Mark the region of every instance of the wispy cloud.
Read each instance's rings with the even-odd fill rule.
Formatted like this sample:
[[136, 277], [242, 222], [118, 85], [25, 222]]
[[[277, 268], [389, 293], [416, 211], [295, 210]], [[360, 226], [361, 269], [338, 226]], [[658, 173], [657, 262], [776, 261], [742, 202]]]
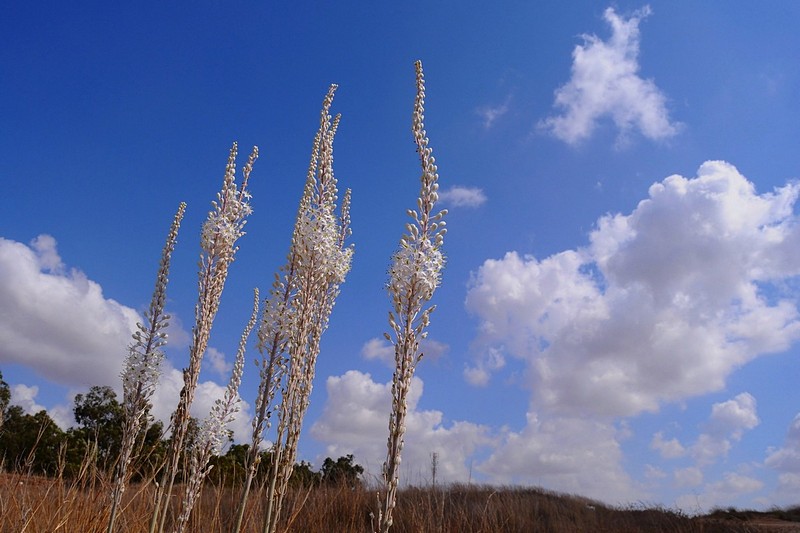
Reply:
[[570, 81], [556, 90], [554, 107], [562, 112], [540, 121], [539, 127], [550, 132], [556, 137], [570, 144], [576, 144], [590, 137], [598, 121], [606, 117], [610, 118], [619, 130], [618, 144], [624, 144], [632, 130], [637, 130], [647, 138], [657, 140], [672, 137], [679, 131], [680, 125], [671, 121], [666, 106], [666, 98], [652, 80], [639, 77], [639, 22], [651, 13], [650, 8], [646, 6], [626, 19], [618, 15], [612, 7], [605, 10], [604, 17], [613, 30], [609, 40], [605, 41], [594, 35], [583, 35], [584, 44], [576, 46], [573, 52], [572, 76]]
[[475, 187], [454, 186], [440, 191], [439, 192], [439, 200], [453, 207], [478, 207], [484, 204], [488, 200], [482, 189]]
[[476, 109], [476, 113], [481, 117], [484, 128], [491, 129], [497, 120], [506, 114], [510, 108], [511, 97], [510, 96], [501, 104], [492, 106], [492, 105], [481, 106]]

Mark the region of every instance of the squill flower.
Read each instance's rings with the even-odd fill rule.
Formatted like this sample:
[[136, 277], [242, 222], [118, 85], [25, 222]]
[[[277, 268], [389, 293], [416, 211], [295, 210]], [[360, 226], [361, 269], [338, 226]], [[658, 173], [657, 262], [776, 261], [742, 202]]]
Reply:
[[384, 336], [394, 345], [396, 366], [392, 384], [392, 409], [389, 420], [389, 436], [387, 442], [387, 459], [383, 466], [384, 497], [378, 517], [380, 532], [387, 533], [392, 524], [392, 513], [396, 503], [402, 449], [404, 441], [407, 400], [415, 368], [423, 355], [419, 351], [419, 341], [426, 337], [433, 306], [423, 309], [441, 282], [441, 274], [445, 261], [441, 249], [446, 231], [444, 219], [446, 209], [433, 215], [433, 209], [438, 197], [438, 173], [423, 123], [425, 88], [421, 61], [415, 63], [417, 90], [412, 121], [412, 129], [422, 168], [420, 193], [417, 202], [417, 210], [407, 210], [411, 219], [392, 259], [387, 287], [393, 305], [388, 317], [393, 334]]
[[201, 249], [198, 278], [198, 300], [195, 307], [195, 324], [193, 328], [189, 357], [189, 366], [183, 370], [184, 384], [180, 394], [178, 405], [172, 417], [172, 435], [167, 462], [156, 496], [156, 502], [150, 524], [150, 532], [163, 531], [166, 514], [165, 510], [179, 466], [179, 461], [190, 418], [189, 411], [194, 398], [200, 372], [202, 359], [207, 347], [211, 329], [217, 312], [230, 265], [233, 261], [237, 250], [236, 242], [243, 234], [247, 216], [252, 212], [249, 202], [250, 195], [247, 189], [250, 174], [259, 151], [255, 146], [243, 169], [242, 185], [238, 187], [235, 181], [236, 168], [237, 144], [233, 143], [227, 163], [222, 187], [202, 228], [200, 241]]
[[239, 410], [240, 398], [238, 392], [242, 377], [247, 340], [257, 321], [259, 296], [257, 288], [254, 292], [254, 300], [252, 313], [241, 337], [230, 379], [223, 397], [215, 402], [208, 416], [200, 427], [198, 438], [191, 451], [189, 479], [185, 487], [184, 495], [176, 529], [176, 533], [181, 533], [185, 530], [192, 509], [202, 487], [203, 481], [212, 467], [207, 466], [212, 455], [220, 455], [230, 424]]
[[166, 328], [170, 317], [164, 311], [171, 255], [174, 249], [180, 224], [187, 204], [181, 203], [171, 225], [162, 253], [153, 295], [145, 319], [145, 324], [137, 323], [133, 338], [134, 342], [130, 346], [121, 377], [123, 384], [123, 401], [124, 421], [120, 457], [117, 463], [112, 494], [111, 512], [107, 532], [113, 532], [119, 505], [128, 480], [128, 469], [133, 456], [135, 441], [145, 421], [160, 373], [160, 366], [165, 354], [161, 349], [167, 342]]
[[323, 101], [319, 130], [315, 137], [304, 191], [300, 201], [287, 263], [273, 285], [259, 332], [262, 352], [262, 382], [259, 390], [248, 475], [239, 509], [238, 530], [256, 462], [258, 449], [275, 394], [280, 387], [282, 395], [280, 405], [275, 407], [279, 416], [277, 434], [272, 448], [273, 460], [268, 476], [267, 507], [263, 531], [274, 532], [295, 461], [298, 442], [303, 419], [308, 407], [322, 334], [326, 329], [340, 287], [350, 269], [353, 251], [345, 242], [350, 233], [349, 205], [350, 191], [345, 194], [337, 215], [337, 182], [333, 173], [333, 141], [339, 122], [339, 116], [332, 119], [329, 112], [337, 85], [332, 85]]

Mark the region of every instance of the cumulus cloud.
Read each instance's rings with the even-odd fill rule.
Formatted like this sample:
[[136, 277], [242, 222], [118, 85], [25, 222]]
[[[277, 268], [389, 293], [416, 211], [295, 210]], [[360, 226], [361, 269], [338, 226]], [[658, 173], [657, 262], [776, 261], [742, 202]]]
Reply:
[[[172, 367], [166, 360], [157, 388], [152, 398], [153, 408], [151, 412], [156, 419], [160, 420], [167, 426], [171, 416], [177, 405], [180, 392], [184, 384], [182, 371]], [[216, 400], [223, 397], [226, 387], [209, 380], [199, 382], [195, 393], [195, 397], [190, 410], [190, 414], [201, 422], [207, 417]], [[239, 405], [240, 409], [229, 428], [233, 432], [235, 440], [239, 442], [248, 442], [251, 437], [251, 432], [249, 404], [242, 400]]]
[[[67, 386], [73, 391], [100, 384], [110, 384], [121, 395], [120, 373], [135, 324], [140, 318], [136, 311], [104, 296], [101, 286], [76, 269], [67, 269], [58, 254], [56, 240], [48, 235], [41, 235], [27, 245], [0, 237], [0, 327], [0, 362], [16, 363], [32, 369], [47, 380]], [[165, 360], [162, 377], [153, 399], [155, 417], [167, 423], [176, 405], [183, 382], [182, 373]], [[211, 381], [199, 383], [191, 414], [202, 420], [208, 413], [215, 400], [223, 395], [225, 387]], [[30, 411], [45, 408], [34, 401], [39, 391], [38, 386], [12, 385], [13, 402]], [[232, 427], [237, 438], [247, 441], [249, 430], [248, 404], [244, 403]], [[50, 415], [63, 429], [74, 424], [70, 407], [58, 405], [47, 409]], [[210, 348], [208, 362], [217, 372], [228, 367], [223, 354]], [[188, 336], [177, 323], [171, 330], [179, 340]]]
[[10, 387], [11, 397], [11, 405], [16, 405], [22, 408], [25, 413], [33, 415], [45, 409], [45, 407], [37, 403], [35, 399], [39, 391], [39, 386], [27, 386], [23, 384], [16, 384]]
[[485, 203], [487, 199], [482, 189], [474, 187], [454, 186], [439, 191], [439, 200], [448, 205], [455, 207], [479, 207]]
[[370, 338], [362, 347], [361, 352], [362, 357], [368, 360], [377, 360], [385, 362], [394, 362], [394, 348], [385, 338]]
[[204, 364], [210, 367], [212, 371], [223, 379], [227, 379], [233, 367], [232, 363], [228, 362], [224, 353], [210, 346], [206, 351], [203, 360]]
[[0, 324], [0, 362], [21, 364], [33, 369], [41, 376], [54, 382], [71, 386], [86, 386], [117, 381], [127, 346], [139, 315], [134, 310], [104, 296], [100, 286], [75, 269], [67, 271], [58, 254], [55, 239], [47, 235], [40, 235], [29, 246], [0, 237], [0, 314], [4, 317]]
[[800, 412], [794, 418], [789, 427], [782, 447], [776, 448], [772, 447], [768, 449], [764, 465], [778, 473], [778, 486], [776, 492], [775, 504], [794, 504], [800, 497]]
[[728, 435], [735, 440], [739, 440], [745, 430], [754, 429], [760, 422], [757, 412], [755, 398], [750, 394], [745, 392], [728, 401], [713, 404], [708, 426], [708, 432], [713, 435]]
[[57, 405], [47, 408], [36, 401], [40, 390], [38, 385], [29, 386], [22, 384], [15, 384], [10, 386], [11, 398], [10, 404], [20, 406], [26, 414], [33, 415], [43, 410], [47, 411], [49, 417], [63, 430], [65, 430], [75, 425], [74, 415], [72, 406], [64, 404]]
[[525, 428], [519, 432], [507, 431], [500, 446], [496, 448], [488, 459], [477, 466], [477, 470], [487, 475], [492, 483], [529, 483], [533, 480], [549, 489], [572, 493], [577, 493], [611, 503], [618, 503], [642, 497], [642, 489], [630, 478], [621, 465], [622, 455], [619, 430], [610, 424], [579, 417], [542, 417], [529, 411]]
[[758, 492], [764, 487], [764, 483], [757, 479], [738, 472], [725, 472], [720, 480], [711, 483], [707, 483], [700, 489], [694, 489], [693, 493], [680, 496], [676, 499], [677, 507], [685, 509], [693, 509], [699, 512], [705, 512], [715, 507], [728, 506], [738, 498]]
[[745, 392], [728, 401], [713, 404], [711, 413], [704, 432], [700, 434], [697, 440], [689, 449], [689, 455], [695, 460], [697, 465], [702, 467], [712, 464], [720, 457], [726, 456], [732, 447], [733, 443], [741, 439], [744, 431], [754, 429], [760, 422], [757, 413], [755, 397]]
[[[391, 383], [376, 383], [369, 374], [351, 370], [340, 376], [331, 376], [326, 381], [327, 398], [322, 414], [311, 428], [311, 437], [326, 444], [326, 454], [332, 457], [353, 453], [358, 462], [368, 468], [368, 473], [380, 479], [381, 466], [386, 456], [386, 442], [391, 401]], [[422, 380], [414, 376], [408, 400], [407, 426], [401, 473], [401, 482], [418, 484], [430, 481], [431, 453], [438, 453], [437, 479], [443, 482], [468, 481], [471, 475], [468, 461], [475, 451], [490, 444], [492, 440], [487, 427], [467, 422], [455, 421], [445, 425], [443, 412], [433, 410], [421, 410], [417, 408], [424, 386]]]
[[670, 121], [665, 97], [652, 80], [640, 78], [638, 60], [640, 39], [639, 22], [651, 13], [648, 6], [626, 19], [618, 15], [613, 8], [606, 9], [603, 16], [612, 29], [612, 36], [605, 42], [595, 35], [583, 35], [584, 43], [575, 47], [573, 54], [572, 76], [570, 81], [555, 91], [555, 106], [561, 113], [541, 121], [539, 126], [569, 144], [575, 144], [590, 137], [598, 121], [604, 118], [610, 118], [619, 130], [619, 142], [624, 143], [632, 130], [638, 130], [647, 138], [655, 140], [668, 138], [678, 133], [679, 125]]
[[685, 449], [676, 438], [665, 440], [662, 432], [657, 432], [652, 439], [650, 446], [652, 449], [657, 450], [662, 458], [671, 459], [682, 457], [687, 453]]
[[652, 439], [650, 447], [659, 452], [661, 457], [665, 459], [673, 459], [688, 456], [694, 460], [695, 466], [681, 473], [682, 479], [675, 478], [678, 485], [687, 485], [685, 478], [688, 472], [701, 472], [701, 468], [706, 467], [714, 463], [718, 458], [726, 456], [735, 442], [741, 440], [743, 433], [756, 427], [760, 422], [757, 411], [755, 398], [751, 394], [744, 392], [730, 400], [713, 404], [708, 421], [704, 425], [705, 429], [691, 446], [685, 447], [675, 438], [667, 440], [663, 437], [663, 432], [657, 432]]
[[[511, 252], [500, 260], [487, 260], [473, 276], [465, 306], [481, 321], [475, 345], [479, 353], [476, 368], [490, 369], [494, 350], [524, 361], [538, 408], [560, 413], [620, 417], [658, 411], [659, 405], [722, 389], [730, 372], [762, 354], [786, 350], [800, 335], [800, 315], [784, 281], [800, 272], [800, 226], [792, 211], [800, 186], [793, 183], [769, 193], [757, 194], [753, 185], [729, 163], [705, 162], [694, 179], [674, 175], [650, 187], [649, 196], [630, 214], [606, 215], [599, 220], [586, 248], [564, 251], [541, 260]], [[736, 404], [719, 405], [715, 420], [721, 428], [749, 409], [746, 398]]]

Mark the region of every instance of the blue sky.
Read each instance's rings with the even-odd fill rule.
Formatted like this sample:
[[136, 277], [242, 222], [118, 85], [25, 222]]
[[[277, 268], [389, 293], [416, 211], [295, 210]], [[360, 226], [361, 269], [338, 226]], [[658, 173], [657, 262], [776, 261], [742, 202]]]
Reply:
[[[136, 316], [149, 302], [163, 239], [179, 202], [189, 203], [172, 266], [168, 308], [175, 317], [155, 413], [165, 417], [175, 406], [180, 368], [185, 367], [194, 302], [200, 226], [220, 185], [229, 146], [238, 140], [241, 165], [252, 144], [261, 150], [251, 178], [253, 212], [229, 277], [202, 373], [195, 414], [202, 417], [225, 383], [255, 287], [267, 290], [286, 253], [323, 96], [331, 82], [339, 85], [332, 111], [343, 115], [335, 143], [335, 170], [341, 188], [352, 188], [353, 265], [323, 340], [313, 397], [300, 446], [300, 458], [314, 462], [351, 452], [376, 477], [385, 453], [391, 370], [382, 333], [387, 330], [386, 268], [417, 194], [419, 170], [410, 129], [416, 59], [422, 59], [427, 79], [426, 126], [439, 167], [442, 206], [448, 207], [447, 261], [422, 365], [415, 381], [402, 476], [411, 484], [430, 481], [430, 455], [439, 453], [439, 480], [538, 485], [620, 504], [642, 501], [695, 512], [716, 506], [768, 507], [800, 502], [800, 314], [798, 310], [800, 133], [800, 37], [787, 22], [800, 16], [797, 3], [589, 2], [422, 3], [202, 2], [183, 8], [160, 3], [41, 5], [14, 3], [0, 21], [0, 175], [5, 193], [0, 214], [0, 367], [17, 403], [32, 411], [45, 407], [61, 425], [70, 425], [72, 398], [92, 385], [120, 385], [118, 376]], [[246, 404], [233, 429], [246, 439], [258, 372], [248, 364], [241, 392]]]

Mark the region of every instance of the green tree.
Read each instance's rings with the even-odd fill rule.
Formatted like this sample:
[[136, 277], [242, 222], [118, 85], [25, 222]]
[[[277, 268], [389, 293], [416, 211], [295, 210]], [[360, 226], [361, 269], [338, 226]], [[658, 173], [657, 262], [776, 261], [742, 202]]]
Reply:
[[351, 453], [334, 461], [329, 457], [324, 460], [320, 473], [322, 483], [330, 485], [345, 485], [351, 488], [356, 488], [361, 486], [361, 481], [360, 477], [364, 471], [363, 467], [354, 463], [354, 457]]
[[322, 476], [320, 472], [314, 472], [311, 467], [310, 463], [303, 461], [295, 464], [289, 481], [289, 486], [307, 488], [318, 484], [321, 480]]
[[8, 406], [10, 402], [10, 390], [9, 386], [3, 379], [2, 371], [0, 371], [0, 430], [2, 430], [4, 418], [5, 411]]
[[207, 478], [210, 483], [217, 484], [224, 484], [227, 486], [236, 486], [241, 485], [246, 473], [245, 468], [245, 459], [249, 451], [249, 445], [245, 444], [232, 444], [224, 455], [220, 456], [212, 456], [209, 464], [214, 465]]
[[59, 454], [64, 438], [64, 433], [49, 416], [45, 410], [40, 411], [34, 415], [26, 414], [20, 406], [13, 405], [5, 409], [3, 420], [3, 428], [0, 434], [0, 446], [6, 466], [16, 470], [26, 470], [34, 473], [51, 474], [57, 473], [59, 462]]
[[73, 410], [76, 422], [80, 425], [80, 429], [75, 436], [82, 437], [86, 440], [96, 443], [98, 465], [105, 469], [111, 467], [119, 454], [122, 436], [122, 429], [124, 418], [123, 410], [112, 388], [107, 386], [92, 386], [88, 393], [76, 395]]

